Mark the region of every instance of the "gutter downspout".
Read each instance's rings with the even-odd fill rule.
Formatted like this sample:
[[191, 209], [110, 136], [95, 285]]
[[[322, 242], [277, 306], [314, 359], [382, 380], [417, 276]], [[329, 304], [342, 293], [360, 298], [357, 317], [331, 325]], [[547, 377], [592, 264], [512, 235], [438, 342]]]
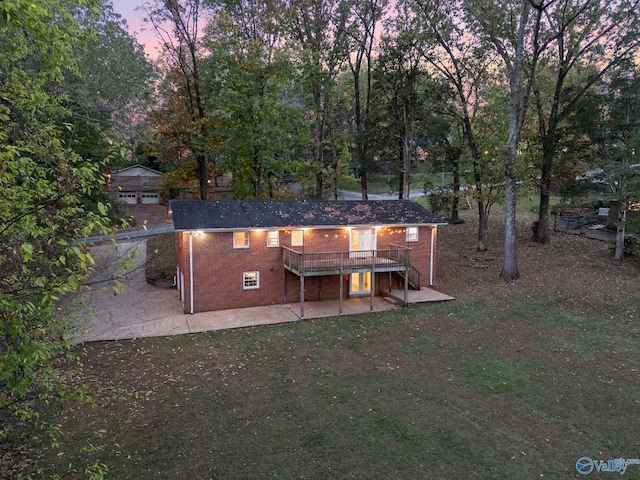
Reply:
[[190, 287], [190, 313], [193, 314], [194, 312], [194, 296], [193, 289], [194, 291], [193, 279], [194, 275], [193, 274], [193, 232], [189, 232], [189, 259], [190, 265], [189, 269]]
[[435, 234], [437, 227], [433, 226], [431, 231], [430, 254], [430, 287], [433, 286], [434, 282], [434, 252]]

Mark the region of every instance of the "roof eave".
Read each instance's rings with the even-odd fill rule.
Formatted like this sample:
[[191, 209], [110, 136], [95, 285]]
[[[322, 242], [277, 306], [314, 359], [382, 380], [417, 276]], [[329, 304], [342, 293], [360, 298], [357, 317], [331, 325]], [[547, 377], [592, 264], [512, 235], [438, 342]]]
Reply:
[[229, 232], [253, 230], [277, 230], [326, 229], [357, 228], [378, 228], [391, 226], [396, 227], [416, 227], [427, 226], [436, 227], [449, 224], [446, 222], [431, 222], [427, 223], [399, 223], [377, 224], [340, 225], [316, 225], [302, 226], [298, 225], [286, 226], [265, 226], [243, 227], [237, 227], [233, 228], [225, 227], [220, 228], [208, 227], [175, 228], [174, 231], [179, 232], [191, 232], [195, 231], [210, 232]]

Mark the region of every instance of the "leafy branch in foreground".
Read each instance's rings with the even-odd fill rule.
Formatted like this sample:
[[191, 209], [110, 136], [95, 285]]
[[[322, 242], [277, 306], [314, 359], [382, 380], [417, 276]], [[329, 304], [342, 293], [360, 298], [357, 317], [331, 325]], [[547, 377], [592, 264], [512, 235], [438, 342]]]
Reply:
[[[69, 115], [65, 94], [61, 93], [66, 78], [77, 73], [76, 53], [88, 36], [77, 21], [83, 15], [96, 15], [98, 3], [91, 0], [16, 0], [0, 3], [0, 44], [4, 53], [0, 59], [0, 441], [7, 441], [14, 426], [22, 422], [48, 427], [40, 415], [41, 407], [57, 399], [71, 396], [89, 399], [72, 379], [74, 369], [80, 362], [70, 343], [74, 321], [59, 307], [62, 296], [78, 291], [92, 269], [94, 260], [81, 240], [93, 233], [107, 234], [108, 219], [105, 206], [99, 203], [96, 212], [85, 207], [87, 199], [98, 196], [105, 182], [106, 161], [89, 162], [74, 152], [64, 140], [70, 127], [65, 122]], [[48, 433], [55, 437], [56, 427], [49, 425]]]

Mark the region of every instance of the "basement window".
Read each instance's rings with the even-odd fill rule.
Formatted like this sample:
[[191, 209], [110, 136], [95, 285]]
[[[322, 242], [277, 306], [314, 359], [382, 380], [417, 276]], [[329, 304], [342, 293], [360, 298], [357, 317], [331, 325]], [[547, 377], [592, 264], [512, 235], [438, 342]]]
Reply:
[[239, 232], [233, 232], [233, 248], [249, 248], [250, 244], [249, 237], [249, 231], [241, 231]]
[[243, 289], [259, 289], [259, 272], [255, 271], [253, 272], [243, 272]]
[[407, 227], [406, 230], [406, 241], [409, 242], [417, 242], [418, 240], [418, 227]]

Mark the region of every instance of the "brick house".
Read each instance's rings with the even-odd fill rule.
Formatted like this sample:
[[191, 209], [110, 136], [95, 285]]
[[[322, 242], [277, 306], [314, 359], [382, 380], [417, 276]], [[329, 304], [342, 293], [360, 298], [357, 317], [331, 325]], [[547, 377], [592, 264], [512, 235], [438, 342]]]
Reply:
[[342, 299], [357, 296], [379, 296], [392, 289], [402, 289], [407, 299], [407, 289], [433, 285], [435, 278], [435, 255], [437, 228], [443, 221], [420, 205], [408, 200], [379, 201], [171, 201], [171, 207], [175, 231], [175, 244], [178, 286], [185, 313], [191, 313], [277, 304], [301, 303], [301, 318], [304, 318], [304, 301], [339, 300], [342, 314]]
[[111, 173], [109, 176], [108, 190], [112, 198], [122, 203], [133, 204], [160, 204], [160, 190], [163, 179], [163, 174], [155, 170], [139, 165], [135, 165]]

